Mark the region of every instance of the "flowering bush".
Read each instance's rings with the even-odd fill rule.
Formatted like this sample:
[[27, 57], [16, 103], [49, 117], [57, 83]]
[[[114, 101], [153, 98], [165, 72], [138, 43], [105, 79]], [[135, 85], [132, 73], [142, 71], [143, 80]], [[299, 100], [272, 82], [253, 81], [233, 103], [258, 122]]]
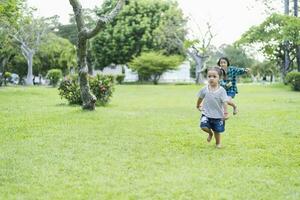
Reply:
[[[94, 77], [89, 77], [89, 82], [91, 90], [92, 93], [96, 96], [97, 100], [96, 105], [100, 105], [103, 106], [107, 104], [112, 96], [114, 89], [114, 81], [113, 76], [103, 75], [98, 75]], [[67, 99], [70, 104], [76, 104], [81, 105], [82, 103], [80, 88], [78, 79], [78, 75], [69, 76], [64, 79], [60, 84], [59, 89], [58, 87], [59, 93], [62, 99], [63, 98]]]
[[78, 75], [74, 75], [72, 76], [67, 76], [60, 84], [58, 89], [59, 91], [59, 95], [63, 98], [67, 99], [70, 104], [77, 104], [81, 105], [82, 103], [81, 95], [80, 92], [80, 88], [78, 79]]
[[90, 77], [89, 80], [89, 82], [92, 93], [96, 96], [97, 100], [96, 105], [102, 105], [102, 106], [107, 104], [112, 96], [114, 89], [114, 77], [109, 75], [102, 75], [98, 74], [94, 77]]

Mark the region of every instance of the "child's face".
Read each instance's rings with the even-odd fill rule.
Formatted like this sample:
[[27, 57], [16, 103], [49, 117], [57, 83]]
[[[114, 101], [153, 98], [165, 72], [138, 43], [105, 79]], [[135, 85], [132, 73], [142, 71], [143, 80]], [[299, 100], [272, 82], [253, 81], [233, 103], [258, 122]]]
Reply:
[[223, 67], [228, 67], [228, 64], [226, 60], [225, 59], [221, 59], [219, 63], [220, 63], [220, 67], [225, 68]]
[[217, 71], [211, 70], [209, 72], [208, 70], [207, 78], [208, 76], [208, 81], [209, 85], [214, 86], [218, 85], [219, 81], [219, 75]]

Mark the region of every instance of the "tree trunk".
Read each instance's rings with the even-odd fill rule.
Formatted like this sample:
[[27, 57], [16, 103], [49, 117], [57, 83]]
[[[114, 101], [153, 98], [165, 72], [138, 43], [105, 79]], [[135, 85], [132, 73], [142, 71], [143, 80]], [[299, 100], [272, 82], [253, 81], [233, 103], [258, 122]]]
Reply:
[[294, 16], [298, 17], [298, 0], [294, 0]]
[[[296, 53], [297, 69], [299, 73], [300, 71], [300, 46], [299, 44], [296, 48]], [[294, 16], [297, 17], [298, 17], [298, 0], [294, 0]]]
[[300, 47], [299, 44], [296, 48], [296, 54], [297, 68], [298, 72], [300, 72]]
[[27, 76], [25, 81], [26, 85], [33, 85], [33, 57], [35, 53], [35, 50], [31, 49], [25, 44], [23, 43], [21, 46], [21, 51], [24, 57], [26, 58], [27, 62]]
[[87, 51], [88, 39], [93, 37], [109, 22], [119, 13], [123, 6], [125, 0], [119, 0], [115, 8], [108, 14], [100, 17], [96, 24], [95, 28], [91, 30], [87, 30], [86, 28], [82, 11], [82, 6], [78, 0], [68, 0], [73, 8], [74, 13], [78, 32], [77, 57], [79, 73], [80, 88], [81, 92], [81, 96], [83, 103], [82, 108], [88, 110], [95, 110], [96, 97], [91, 93], [89, 84], [88, 79], [88, 74], [87, 55]]
[[289, 0], [284, 0], [284, 13], [285, 15], [289, 15]]
[[273, 75], [271, 73], [270, 78], [270, 83], [274, 82], [273, 81]]
[[[290, 63], [289, 48], [289, 43], [288, 41], [284, 41], [284, 60], [282, 72], [283, 78], [284, 81], [286, 74], [287, 74]], [[289, 15], [289, 0], [284, 0], [284, 13], [285, 15]]]
[[87, 62], [88, 70], [88, 74], [92, 76], [94, 73], [94, 69], [92, 57], [92, 51], [90, 49], [90, 42], [88, 42], [87, 45]]
[[196, 84], [199, 84], [204, 82], [204, 78], [202, 74], [203, 68], [203, 64], [205, 60], [206, 56], [203, 56], [199, 55], [195, 52], [188, 49], [187, 52], [192, 58], [195, 62], [196, 63], [195, 72], [196, 78], [195, 80]]
[[202, 83], [201, 70], [203, 63], [202, 58], [200, 56], [194, 55], [198, 58], [195, 59], [196, 63], [196, 70], [195, 68], [196, 72], [196, 84], [200, 84], [201, 81]]
[[26, 85], [33, 85], [33, 57], [34, 53], [31, 52], [26, 55], [26, 56], [28, 67], [26, 81]]
[[8, 60], [8, 58], [4, 58], [3, 58], [2, 63], [1, 67], [2, 66], [0, 70], [1, 73], [3, 74], [5, 70], [5, 67]]
[[82, 37], [79, 37], [78, 44], [78, 51], [77, 49], [78, 55], [77, 54], [78, 59], [79, 79], [80, 82], [81, 96], [83, 103], [82, 108], [85, 109], [90, 110], [94, 110], [95, 108], [96, 97], [91, 93], [89, 84], [88, 79], [88, 75], [87, 56], [86, 58], [87, 52], [87, 39]]
[[158, 77], [154, 76], [153, 81], [154, 85], [157, 85], [160, 77]]
[[204, 64], [204, 63], [208, 56], [202, 55], [199, 52], [193, 45], [192, 48], [186, 49], [184, 47], [183, 41], [175, 34], [176, 42], [180, 47], [180, 48], [184, 49], [190, 57], [194, 60], [196, 64], [195, 71], [195, 83], [197, 84], [204, 83], [204, 78], [202, 72], [203, 72]]

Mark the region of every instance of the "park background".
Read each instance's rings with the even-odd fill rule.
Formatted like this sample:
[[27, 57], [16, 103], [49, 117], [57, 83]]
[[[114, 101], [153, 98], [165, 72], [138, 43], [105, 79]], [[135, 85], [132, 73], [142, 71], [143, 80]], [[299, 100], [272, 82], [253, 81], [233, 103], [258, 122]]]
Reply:
[[[78, 21], [71, 15], [70, 21], [39, 11], [41, 1], [6, 0], [0, 2], [0, 60], [1, 85], [0, 90], [0, 199], [299, 199], [300, 195], [300, 142], [299, 138], [300, 122], [299, 34], [298, 1], [279, 0], [245, 1], [241, 4], [237, 1], [227, 1], [226, 5], [214, 3], [215, 9], [203, 1], [190, 1], [190, 7], [183, 1], [129, 0], [119, 7], [116, 0], [99, 1], [98, 7], [94, 8], [95, 2], [84, 1], [82, 15], [85, 25], [83, 31], [93, 29], [100, 16], [108, 16], [115, 10], [116, 15], [107, 22], [96, 35], [86, 42], [86, 65], [78, 64], [81, 48], [77, 46], [78, 34]], [[228, 56], [233, 66], [251, 68], [251, 74], [240, 77], [238, 81], [239, 94], [235, 100], [239, 107], [238, 116], [230, 115], [223, 138], [224, 147], [219, 150], [206, 142], [206, 136], [199, 128], [199, 111], [195, 108], [197, 92], [205, 85], [207, 68], [215, 65], [220, 56]], [[95, 109], [85, 109], [85, 89], [82, 79], [90, 86], [89, 94], [97, 99]], [[188, 79], [181, 80], [174, 78], [170, 81], [163, 81], [164, 76], [179, 72], [183, 63], [190, 68], [185, 73]], [[244, 20], [241, 14], [254, 12], [258, 17], [253, 21]], [[231, 18], [223, 28], [219, 23], [227, 21], [219, 13], [230, 13]], [[135, 80], [127, 82], [125, 76], [128, 70], [135, 74]], [[64, 15], [69, 13], [72, 7], [69, 3], [78, 1], [71, 0], [63, 2], [70, 6]], [[204, 13], [207, 18], [196, 16], [194, 10]], [[65, 8], [57, 3], [57, 10]], [[241, 15], [240, 19], [231, 13]]]

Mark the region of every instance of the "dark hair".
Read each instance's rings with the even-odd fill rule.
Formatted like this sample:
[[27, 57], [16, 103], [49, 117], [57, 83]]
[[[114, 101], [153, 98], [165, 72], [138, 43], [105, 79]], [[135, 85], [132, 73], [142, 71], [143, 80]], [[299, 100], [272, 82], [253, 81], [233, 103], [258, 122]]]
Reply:
[[226, 57], [223, 57], [219, 58], [219, 59], [217, 63], [218, 66], [220, 66], [220, 62], [221, 60], [225, 60], [226, 61], [228, 66], [230, 66], [230, 63], [228, 58]]
[[216, 67], [212, 67], [207, 70], [208, 71], [216, 71], [221, 79], [222, 76], [227, 76], [225, 74], [225, 70], [218, 66], [214, 66]]

